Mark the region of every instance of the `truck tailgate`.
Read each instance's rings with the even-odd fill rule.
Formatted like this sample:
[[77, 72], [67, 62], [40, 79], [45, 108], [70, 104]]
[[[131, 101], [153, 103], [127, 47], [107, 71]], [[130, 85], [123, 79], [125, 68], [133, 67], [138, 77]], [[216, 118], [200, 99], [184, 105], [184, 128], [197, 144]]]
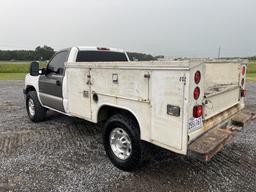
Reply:
[[203, 115], [204, 121], [242, 102], [241, 101], [241, 89], [245, 84], [241, 85], [242, 76], [241, 73], [242, 66], [246, 66], [240, 61], [226, 61], [218, 60], [213, 62], [205, 63], [204, 70], [205, 78], [204, 87], [203, 110]]
[[203, 117], [205, 120], [210, 118], [226, 110], [239, 103], [239, 97], [240, 89], [238, 85], [230, 84], [226, 85], [222, 84], [218, 85], [216, 85], [212, 87], [208, 88], [204, 96], [203, 104], [204, 102], [203, 110], [204, 112]]

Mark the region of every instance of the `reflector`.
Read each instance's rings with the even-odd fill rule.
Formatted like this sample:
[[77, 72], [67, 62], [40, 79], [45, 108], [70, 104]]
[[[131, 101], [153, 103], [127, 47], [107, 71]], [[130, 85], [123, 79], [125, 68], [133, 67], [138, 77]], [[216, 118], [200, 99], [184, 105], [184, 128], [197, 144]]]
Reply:
[[198, 87], [197, 86], [194, 90], [194, 99], [197, 100], [199, 98], [200, 94], [200, 88]]
[[246, 70], [246, 67], [244, 65], [242, 68], [242, 75], [244, 75]]
[[197, 85], [199, 83], [201, 79], [201, 75], [200, 71], [198, 71], [195, 73], [194, 80]]

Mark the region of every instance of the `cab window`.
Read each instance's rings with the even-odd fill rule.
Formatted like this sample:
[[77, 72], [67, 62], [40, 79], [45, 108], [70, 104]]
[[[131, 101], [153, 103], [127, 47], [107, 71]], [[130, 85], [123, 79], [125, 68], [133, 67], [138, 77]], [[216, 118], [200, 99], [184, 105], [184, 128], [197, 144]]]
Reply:
[[63, 51], [61, 52], [60, 52], [56, 54], [55, 55], [52, 59], [48, 65], [48, 68], [47, 69], [49, 73], [53, 72], [59, 75], [63, 75], [64, 71], [64, 64], [67, 60], [69, 52], [67, 51]]
[[77, 57], [76, 61], [79, 62], [107, 62], [124, 61], [128, 61], [126, 54], [122, 52], [104, 51], [79, 51]]

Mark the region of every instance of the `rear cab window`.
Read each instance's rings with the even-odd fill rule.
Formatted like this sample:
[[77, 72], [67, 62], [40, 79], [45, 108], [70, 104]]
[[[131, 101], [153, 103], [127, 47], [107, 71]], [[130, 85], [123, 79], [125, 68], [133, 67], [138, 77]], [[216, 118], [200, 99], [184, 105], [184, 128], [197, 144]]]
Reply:
[[121, 52], [107, 51], [79, 51], [77, 57], [76, 62], [109, 62], [128, 61], [128, 59], [125, 53]]

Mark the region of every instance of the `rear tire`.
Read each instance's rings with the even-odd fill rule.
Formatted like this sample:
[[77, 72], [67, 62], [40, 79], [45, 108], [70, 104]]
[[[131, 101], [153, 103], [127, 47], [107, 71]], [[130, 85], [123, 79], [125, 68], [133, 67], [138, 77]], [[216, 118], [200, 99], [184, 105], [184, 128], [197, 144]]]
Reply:
[[42, 106], [39, 101], [37, 95], [36, 91], [31, 91], [27, 93], [26, 98], [26, 107], [28, 115], [31, 121], [35, 122], [39, 122], [44, 120], [46, 116], [47, 109]]
[[142, 158], [142, 154], [140, 136], [139, 125], [134, 119], [125, 115], [117, 114], [108, 119], [104, 126], [103, 137], [103, 141], [105, 150], [109, 158], [114, 165], [118, 168], [124, 171], [133, 171], [139, 168], [141, 164]]

